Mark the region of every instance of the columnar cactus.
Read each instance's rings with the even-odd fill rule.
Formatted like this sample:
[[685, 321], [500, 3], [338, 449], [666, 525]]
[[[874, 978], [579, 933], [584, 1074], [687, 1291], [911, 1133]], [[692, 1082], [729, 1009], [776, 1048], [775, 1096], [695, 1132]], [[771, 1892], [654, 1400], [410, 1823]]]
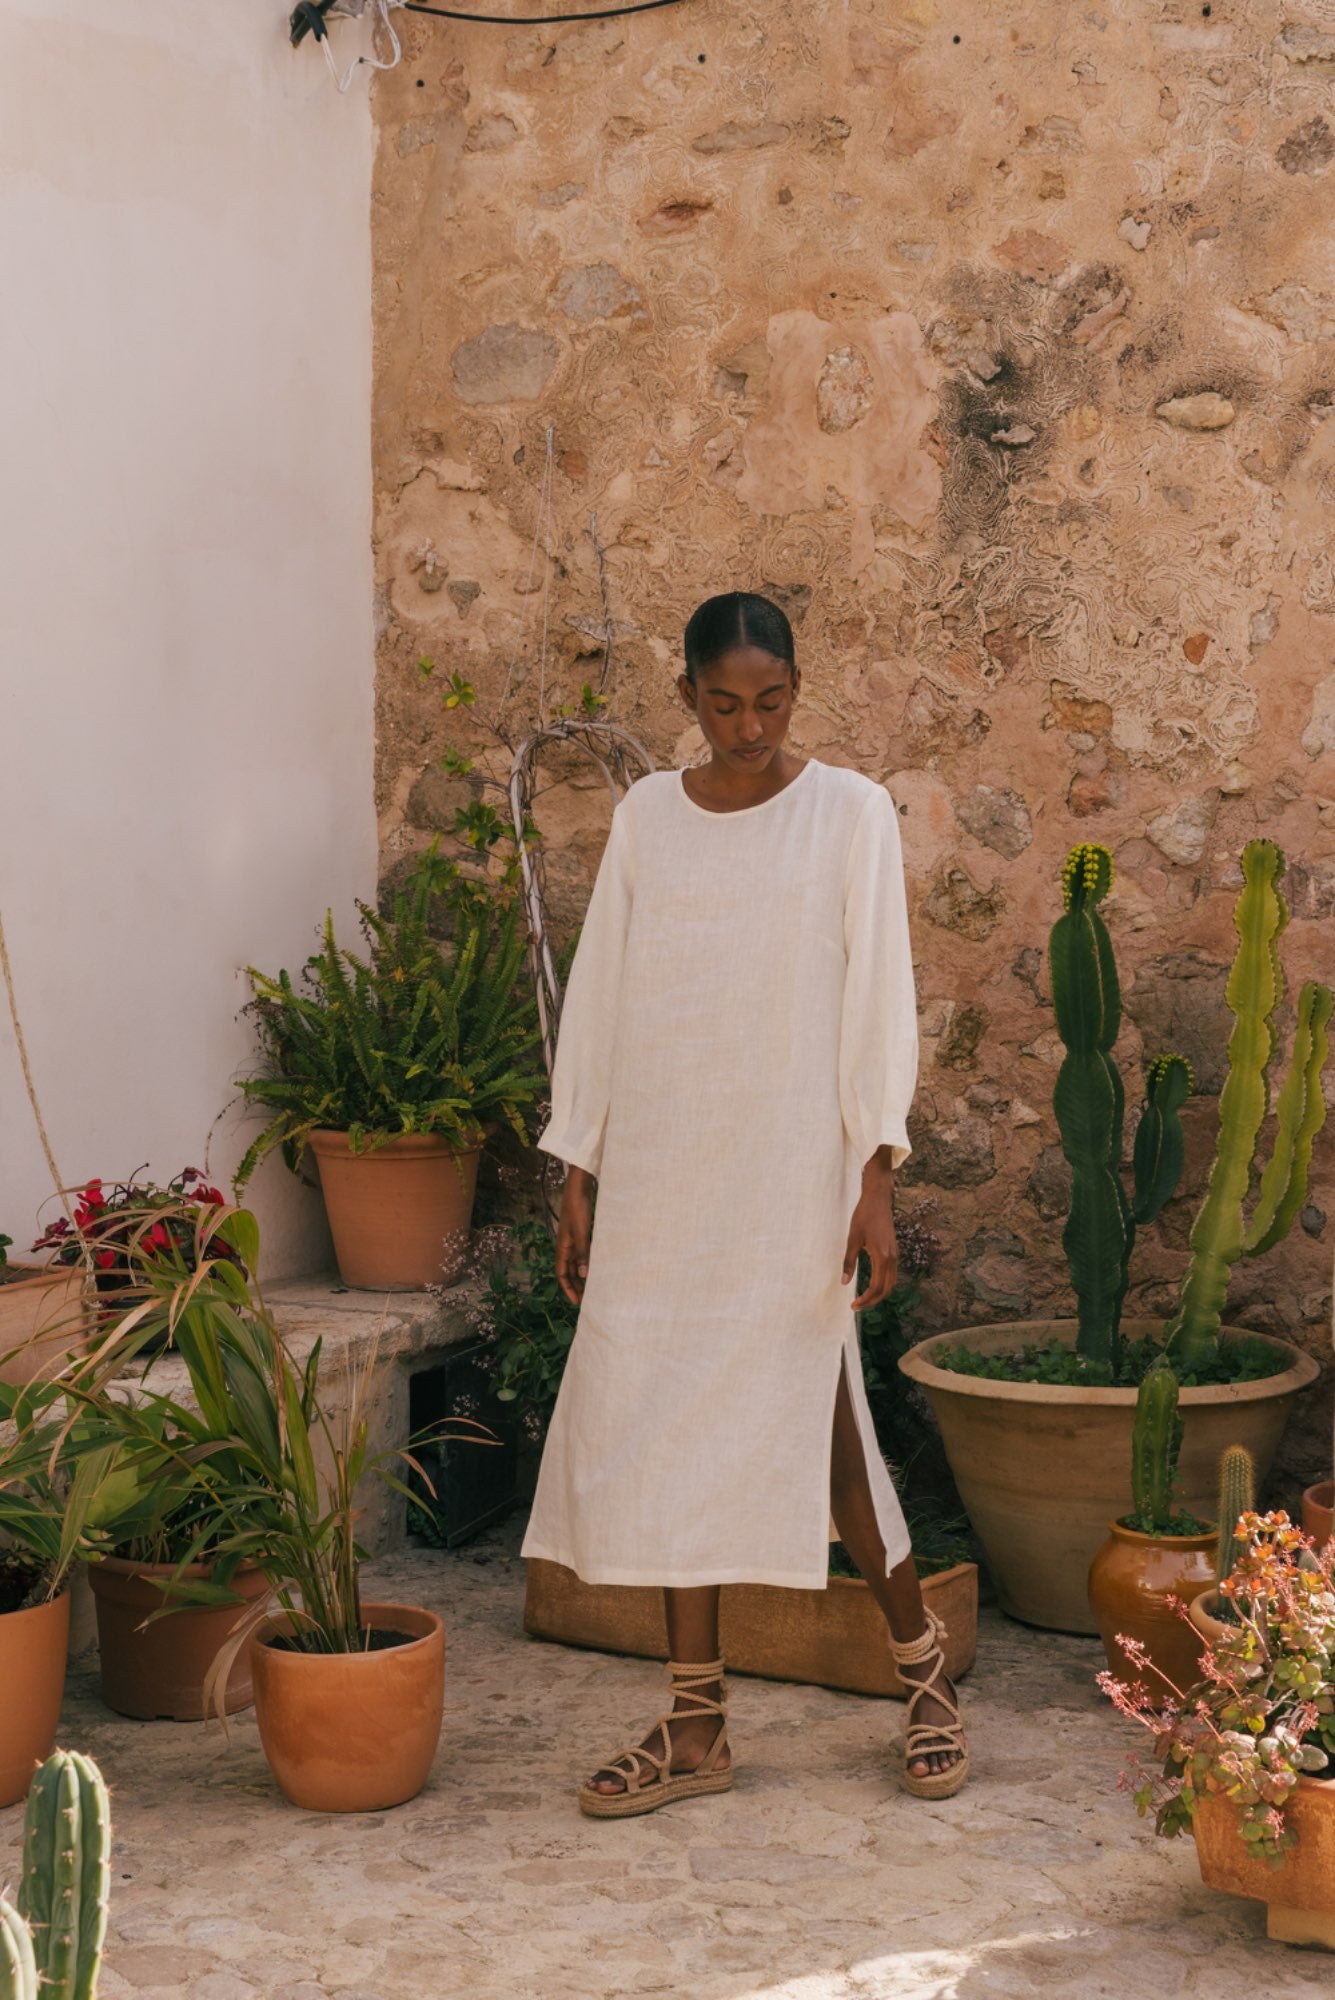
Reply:
[[[1225, 1449], [1220, 1462], [1218, 1517], [1219, 1542], [1216, 1563], [1216, 1585], [1220, 1588], [1246, 1549], [1246, 1540], [1237, 1536], [1237, 1525], [1241, 1516], [1255, 1511], [1255, 1467], [1250, 1453], [1243, 1446], [1235, 1445]], [[1222, 1597], [1218, 1599], [1219, 1606], [1227, 1606]]]
[[1146, 1101], [1133, 1145], [1134, 1197], [1129, 1201], [1121, 1177], [1125, 1099], [1122, 1079], [1112, 1052], [1122, 1022], [1120, 990], [1111, 941], [1098, 907], [1113, 882], [1112, 858], [1106, 848], [1085, 842], [1070, 851], [1063, 872], [1064, 915], [1054, 924], [1049, 945], [1052, 995], [1058, 1030], [1067, 1050], [1053, 1093], [1064, 1154], [1072, 1168], [1072, 1197], [1063, 1239], [1078, 1304], [1077, 1350], [1099, 1369], [1115, 1374], [1120, 1348], [1120, 1321], [1137, 1223], [1152, 1221], [1177, 1186], [1185, 1150], [1178, 1111], [1191, 1089], [1191, 1070], [1181, 1057], [1161, 1056], [1149, 1067]]
[[1138, 1392], [1132, 1439], [1132, 1522], [1140, 1531], [1151, 1534], [1169, 1533], [1174, 1512], [1173, 1495], [1184, 1425], [1178, 1409], [1179, 1385], [1171, 1365], [1161, 1356], [1146, 1373]]
[[1170, 1324], [1165, 1345], [1184, 1374], [1209, 1364], [1217, 1354], [1221, 1316], [1233, 1265], [1242, 1257], [1257, 1256], [1284, 1238], [1305, 1201], [1312, 1146], [1327, 1113], [1320, 1077], [1330, 1049], [1327, 1030], [1334, 1005], [1330, 988], [1309, 980], [1299, 994], [1291, 1068], [1276, 1103], [1276, 1135], [1270, 1157], [1261, 1174], [1255, 1210], [1249, 1227], [1244, 1220], [1260, 1129], [1270, 1107], [1269, 1070], [1278, 1043], [1273, 1018], [1285, 991], [1277, 945], [1289, 918], [1279, 884], [1286, 864], [1279, 848], [1267, 839], [1249, 842], [1242, 855], [1244, 883], [1233, 914], [1239, 942], [1225, 994], [1235, 1019], [1228, 1049], [1228, 1074], [1220, 1099], [1217, 1149], [1205, 1197], [1191, 1234], [1191, 1257], [1178, 1309]]
[[[95, 1763], [79, 1754], [57, 1750], [37, 1771], [30, 1790], [24, 1828], [23, 1878], [19, 1892], [19, 1910], [31, 1932], [31, 1947], [40, 1982], [41, 2000], [96, 2000], [107, 1921], [110, 1874], [110, 1816], [107, 1790]], [[0, 2000], [11, 2000], [7, 1989], [0, 1983]], [[21, 1983], [13, 1991], [27, 2000]]]
[[0, 1899], [0, 2000], [38, 2000], [38, 1976], [31, 1934], [27, 1924], [14, 1907], [6, 1899]]

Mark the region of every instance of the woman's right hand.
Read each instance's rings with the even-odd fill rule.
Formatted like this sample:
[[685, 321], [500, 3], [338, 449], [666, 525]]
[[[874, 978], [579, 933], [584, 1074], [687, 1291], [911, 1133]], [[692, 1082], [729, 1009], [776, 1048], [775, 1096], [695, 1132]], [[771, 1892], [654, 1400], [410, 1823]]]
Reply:
[[568, 1170], [559, 1213], [555, 1249], [555, 1275], [564, 1295], [577, 1305], [581, 1302], [588, 1272], [592, 1222], [592, 1199], [593, 1177], [583, 1169], [571, 1166]]

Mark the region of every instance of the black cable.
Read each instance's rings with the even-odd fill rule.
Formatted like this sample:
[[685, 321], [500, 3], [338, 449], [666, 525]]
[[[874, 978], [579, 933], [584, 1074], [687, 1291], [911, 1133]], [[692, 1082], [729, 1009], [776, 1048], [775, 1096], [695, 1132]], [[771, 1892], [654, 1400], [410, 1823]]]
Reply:
[[424, 4], [419, 0], [404, 0], [404, 10], [451, 20], [501, 25], [549, 25], [608, 19], [641, 13], [672, 5], [683, 4], [683, 0], [638, 0], [638, 4], [617, 6], [590, 12], [574, 13], [566, 12], [536, 16], [500, 15], [470, 13]]

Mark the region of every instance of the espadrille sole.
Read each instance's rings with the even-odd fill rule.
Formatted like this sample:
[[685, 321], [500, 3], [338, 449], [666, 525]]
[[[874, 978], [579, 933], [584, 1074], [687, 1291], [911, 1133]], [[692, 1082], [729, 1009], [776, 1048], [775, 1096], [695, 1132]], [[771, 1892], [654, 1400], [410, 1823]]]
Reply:
[[726, 1792], [733, 1787], [733, 1772], [729, 1769], [704, 1775], [685, 1774], [645, 1785], [635, 1792], [599, 1793], [586, 1786], [580, 1788], [578, 1799], [581, 1810], [590, 1817], [611, 1819], [645, 1815], [680, 1800]]

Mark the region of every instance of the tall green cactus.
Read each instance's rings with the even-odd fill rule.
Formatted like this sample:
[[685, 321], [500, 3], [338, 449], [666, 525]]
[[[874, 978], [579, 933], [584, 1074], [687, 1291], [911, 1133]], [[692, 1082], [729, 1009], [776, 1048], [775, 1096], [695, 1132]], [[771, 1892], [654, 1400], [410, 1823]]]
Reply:
[[1097, 906], [1112, 886], [1113, 862], [1107, 848], [1084, 842], [1069, 853], [1063, 871], [1064, 913], [1050, 932], [1049, 954], [1054, 1012], [1066, 1052], [1053, 1093], [1064, 1155], [1072, 1167], [1072, 1196], [1063, 1239], [1078, 1304], [1077, 1350], [1098, 1369], [1114, 1378], [1120, 1355], [1120, 1323], [1137, 1223], [1154, 1220], [1181, 1176], [1184, 1149], [1179, 1111], [1192, 1086], [1190, 1068], [1181, 1057], [1161, 1056], [1149, 1067], [1146, 1101], [1133, 1143], [1134, 1197], [1129, 1201], [1121, 1177], [1125, 1103], [1124, 1086], [1112, 1052], [1122, 1021], [1120, 990], [1111, 941]]
[[[1243, 1446], [1235, 1445], [1224, 1450], [1220, 1463], [1218, 1513], [1219, 1542], [1216, 1563], [1216, 1586], [1220, 1589], [1245, 1549], [1245, 1540], [1237, 1536], [1237, 1524], [1241, 1515], [1255, 1511], [1255, 1466], [1251, 1455]], [[1226, 1615], [1227, 1601], [1220, 1596], [1218, 1603]]]
[[[107, 1790], [95, 1763], [77, 1753], [57, 1751], [36, 1771], [29, 1794], [24, 1830], [23, 1874], [18, 1908], [32, 1934], [32, 1950], [40, 1982], [41, 2000], [96, 2000], [107, 1921], [110, 1877], [110, 1814]], [[7, 1990], [0, 1984], [0, 2000], [11, 2000]], [[15, 1996], [25, 1995], [23, 1986], [17, 1985]]]
[[1269, 1071], [1278, 1043], [1273, 1018], [1285, 991], [1278, 947], [1289, 913], [1279, 886], [1286, 862], [1277, 845], [1264, 839], [1249, 842], [1241, 857], [1244, 882], [1233, 915], [1239, 941], [1225, 994], [1235, 1020], [1228, 1047], [1228, 1075], [1220, 1098], [1217, 1148], [1205, 1197], [1191, 1234], [1191, 1257], [1178, 1309], [1169, 1326], [1165, 1345], [1184, 1374], [1209, 1364], [1217, 1356], [1220, 1322], [1233, 1265], [1242, 1257], [1260, 1255], [1284, 1237], [1305, 1200], [1313, 1142], [1327, 1115], [1320, 1077], [1329, 1051], [1328, 1027], [1333, 1005], [1331, 989], [1315, 981], [1304, 984], [1299, 997], [1292, 1064], [1276, 1105], [1277, 1128], [1272, 1153], [1261, 1175], [1255, 1212], [1250, 1227], [1244, 1221], [1260, 1130], [1270, 1107]]
[[1132, 1439], [1132, 1525], [1139, 1531], [1151, 1535], [1171, 1532], [1174, 1515], [1173, 1497], [1184, 1424], [1178, 1409], [1179, 1385], [1170, 1363], [1160, 1356], [1146, 1373], [1138, 1392]]

